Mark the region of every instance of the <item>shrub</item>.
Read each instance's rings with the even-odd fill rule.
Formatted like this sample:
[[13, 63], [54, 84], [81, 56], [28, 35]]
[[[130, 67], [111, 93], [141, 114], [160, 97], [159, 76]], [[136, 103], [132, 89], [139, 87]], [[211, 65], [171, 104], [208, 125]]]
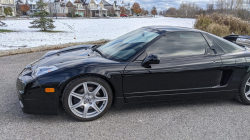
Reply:
[[217, 35], [224, 36], [226, 36], [230, 34], [229, 27], [229, 26], [217, 24], [218, 23], [213, 23], [211, 24], [207, 27], [207, 31], [210, 33]]
[[198, 17], [194, 26], [195, 26], [196, 29], [205, 30], [207, 29], [209, 25], [213, 23], [211, 19], [207, 16], [204, 16], [202, 15]]
[[6, 7], [8, 8], [4, 8], [4, 13], [5, 15], [9, 15], [12, 16], [13, 15], [12, 12], [13, 12], [11, 7]]
[[235, 17], [231, 15], [224, 15], [215, 13], [213, 14], [204, 16], [204, 15], [197, 16], [197, 18], [194, 27], [197, 29], [203, 30], [204, 31], [209, 32], [218, 36], [223, 36], [228, 35], [232, 33], [243, 35], [250, 35], [250, 24], [245, 21], [239, 18]]
[[186, 18], [184, 16], [178, 15], [164, 15], [164, 17], [168, 17], [181, 18]]
[[81, 15], [77, 14], [75, 14], [74, 17], [81, 17]]

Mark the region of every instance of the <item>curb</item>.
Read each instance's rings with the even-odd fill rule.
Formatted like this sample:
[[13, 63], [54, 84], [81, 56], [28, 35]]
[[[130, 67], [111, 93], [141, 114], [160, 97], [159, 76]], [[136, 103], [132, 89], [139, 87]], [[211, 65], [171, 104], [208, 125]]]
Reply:
[[104, 39], [95, 41], [82, 42], [70, 43], [55, 45], [42, 46], [38, 47], [28, 48], [14, 49], [12, 50], [0, 51], [0, 57], [11, 55], [21, 54], [26, 53], [37, 52], [49, 50], [53, 50], [60, 49], [68, 47], [77, 45], [94, 44], [103, 44], [110, 41], [111, 40], [107, 40]]

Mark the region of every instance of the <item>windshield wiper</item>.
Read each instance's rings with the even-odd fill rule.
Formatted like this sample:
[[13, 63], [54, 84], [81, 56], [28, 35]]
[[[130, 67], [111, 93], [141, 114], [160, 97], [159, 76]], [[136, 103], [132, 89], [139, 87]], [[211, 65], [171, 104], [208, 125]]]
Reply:
[[93, 52], [95, 52], [99, 53], [103, 58], [104, 56], [103, 55], [97, 48], [101, 46], [102, 45], [95, 45], [91, 48]]
[[99, 47], [102, 45], [95, 45], [91, 47], [92, 51], [94, 51]]

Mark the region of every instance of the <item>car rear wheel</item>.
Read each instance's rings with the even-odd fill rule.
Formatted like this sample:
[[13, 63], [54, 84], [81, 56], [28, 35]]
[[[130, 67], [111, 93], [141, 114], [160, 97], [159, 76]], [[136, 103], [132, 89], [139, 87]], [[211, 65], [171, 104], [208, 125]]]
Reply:
[[248, 73], [243, 79], [242, 83], [240, 87], [240, 91], [236, 98], [236, 99], [244, 104], [249, 105], [250, 105], [250, 73]]
[[81, 121], [89, 121], [94, 120], [100, 117], [106, 113], [110, 107], [112, 103], [113, 98], [111, 89], [108, 83], [102, 79], [98, 77], [86, 77], [78, 79], [77, 79], [70, 82], [67, 86], [64, 91], [63, 98], [63, 104], [65, 111], [71, 115], [73, 117]]

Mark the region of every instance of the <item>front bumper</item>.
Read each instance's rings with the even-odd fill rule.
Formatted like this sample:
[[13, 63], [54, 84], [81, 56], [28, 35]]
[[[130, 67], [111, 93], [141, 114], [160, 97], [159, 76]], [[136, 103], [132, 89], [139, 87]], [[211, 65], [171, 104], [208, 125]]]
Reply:
[[56, 93], [52, 93], [52, 94], [45, 93], [45, 90], [41, 87], [37, 78], [34, 78], [30, 76], [29, 72], [30, 71], [25, 69], [18, 77], [16, 82], [17, 92], [19, 100], [20, 105], [23, 111], [23, 112], [31, 114], [57, 114], [58, 112], [58, 101], [55, 97], [54, 99]]

